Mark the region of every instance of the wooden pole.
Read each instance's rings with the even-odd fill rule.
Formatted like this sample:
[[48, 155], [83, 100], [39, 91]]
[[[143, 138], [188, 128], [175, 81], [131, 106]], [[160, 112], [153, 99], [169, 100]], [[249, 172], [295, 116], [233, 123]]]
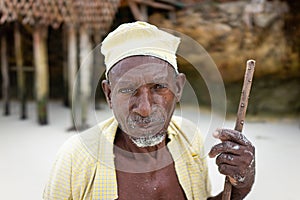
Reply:
[[[100, 103], [98, 97], [97, 99], [97, 88], [98, 84], [99, 76], [101, 76], [100, 71], [101, 73], [101, 68], [104, 68], [104, 56], [99, 52], [101, 51], [96, 51], [92, 52], [95, 54], [93, 55], [94, 61], [92, 78], [92, 91], [96, 93], [94, 94], [95, 98], [95, 109], [100, 109]], [[100, 30], [94, 32], [94, 38], [95, 46], [99, 45], [101, 43], [102, 39], [102, 35], [100, 34]]]
[[87, 27], [81, 26], [79, 30], [80, 36], [80, 59], [81, 67], [83, 67], [80, 71], [80, 87], [81, 109], [81, 120], [80, 129], [85, 129], [88, 127], [87, 122], [87, 117], [91, 92], [91, 73], [93, 58], [92, 60], [89, 54], [91, 52], [92, 48], [89, 31]]
[[25, 119], [27, 118], [26, 99], [26, 93], [25, 78], [25, 74], [23, 68], [24, 63], [23, 61], [22, 42], [22, 37], [20, 31], [20, 26], [18, 22], [15, 22], [14, 32], [15, 48], [15, 55], [17, 70], [17, 76], [18, 92], [18, 96], [20, 100], [20, 106], [21, 108], [20, 113], [20, 117], [21, 119]]
[[148, 21], [148, 9], [147, 5], [143, 4], [141, 4], [140, 7], [140, 11], [143, 17], [144, 21]]
[[[236, 122], [235, 126], [235, 130], [242, 132], [243, 127], [245, 119], [246, 111], [247, 109], [249, 96], [251, 88], [252, 82], [255, 66], [255, 61], [253, 60], [248, 60], [244, 77], [244, 81], [238, 109]], [[230, 182], [230, 178], [227, 176], [225, 180], [224, 190], [222, 196], [222, 200], [230, 200], [231, 196], [231, 194], [232, 186]]]
[[140, 11], [138, 6], [136, 2], [130, 1], [128, 1], [128, 4], [131, 11], [135, 19], [135, 20], [144, 21], [146, 20], [143, 15]]
[[66, 25], [65, 24], [62, 28], [62, 38], [63, 54], [63, 102], [64, 106], [68, 107], [70, 106], [69, 102], [68, 89], [68, 30]]
[[76, 29], [74, 25], [70, 25], [69, 27], [68, 25], [68, 94], [69, 102], [70, 106], [72, 103], [73, 91], [73, 87], [75, 83], [76, 75], [78, 67], [77, 50], [77, 38]]
[[2, 33], [1, 36], [1, 63], [2, 81], [2, 91], [4, 104], [4, 110], [3, 115], [7, 116], [10, 115], [9, 96], [9, 81], [10, 83], [9, 74], [8, 66], [7, 51], [7, 41], [4, 33]]
[[35, 76], [35, 80], [36, 98], [37, 102], [38, 122], [41, 126], [42, 125], [48, 124], [47, 109], [48, 94], [49, 86], [48, 58], [47, 45], [47, 38], [48, 28], [43, 26], [35, 26], [33, 33], [34, 51], [34, 56], [35, 72], [36, 70]]
[[[68, 26], [68, 98], [69, 104], [72, 108], [72, 100], [74, 92], [74, 86], [76, 78], [76, 74], [78, 69], [78, 63], [77, 38], [77, 33], [75, 25], [71, 24], [69, 25]], [[72, 124], [70, 128], [68, 128], [68, 131], [76, 130], [75, 127], [75, 126], [72, 109], [71, 110], [71, 122]]]

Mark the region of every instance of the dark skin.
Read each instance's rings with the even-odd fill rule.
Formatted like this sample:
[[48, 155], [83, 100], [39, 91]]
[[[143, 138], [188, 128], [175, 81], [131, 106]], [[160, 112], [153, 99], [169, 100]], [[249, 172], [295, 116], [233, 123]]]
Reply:
[[[216, 163], [218, 166], [220, 173], [226, 175], [230, 177], [230, 181], [233, 186], [232, 189], [231, 199], [236, 200], [243, 199], [251, 190], [252, 186], [254, 182], [255, 174], [255, 147], [251, 143], [244, 135], [237, 131], [228, 129], [221, 129], [216, 131], [214, 134], [215, 137], [221, 140], [221, 144], [214, 145], [209, 153], [210, 158], [216, 157]], [[215, 200], [215, 199], [220, 200], [222, 199], [222, 193], [214, 197], [208, 199]]]
[[[186, 199], [185, 194], [178, 180], [171, 155], [166, 145], [168, 141], [166, 137], [159, 143], [152, 146], [140, 147], [133, 143], [130, 137], [139, 137], [139, 134], [146, 132], [153, 135], [157, 132], [165, 133], [174, 111], [176, 104], [180, 99], [185, 81], [185, 77], [182, 73], [175, 75], [174, 69], [168, 63], [157, 58], [146, 56], [133, 56], [122, 60], [113, 67], [109, 73], [109, 83], [106, 79], [102, 83], [102, 87], [109, 105], [119, 123], [119, 127], [116, 134], [114, 152], [117, 177], [119, 199]], [[254, 165], [254, 148], [250, 142], [240, 133], [232, 130], [221, 129], [216, 132], [215, 136], [221, 140], [221, 143], [213, 147], [208, 155], [211, 157], [217, 157], [216, 162], [219, 167], [220, 173], [230, 176], [233, 184], [232, 199], [243, 199], [250, 191], [254, 181], [255, 166]], [[133, 116], [135, 117], [146, 118], [153, 115], [162, 119], [163, 123], [158, 125], [150, 122], [139, 124], [133, 129], [128, 123], [128, 119]], [[221, 199], [221, 194], [208, 199]], [[152, 68], [144, 65], [152, 63]]]
[[[116, 149], [114, 150], [115, 156], [115, 163], [117, 170], [117, 176], [119, 200], [124, 199], [141, 199], [145, 200], [162, 199], [176, 199], [181, 200], [186, 199], [184, 192], [181, 187], [178, 180], [173, 163], [172, 161], [172, 157], [166, 148], [162, 148], [167, 143], [165, 141], [156, 146], [162, 150], [162, 152], [154, 151], [149, 152], [148, 155], [141, 156], [138, 154], [127, 154], [121, 153]], [[129, 152], [141, 152], [141, 150], [132, 143], [126, 134], [121, 131], [116, 134], [115, 145]], [[138, 167], [144, 169], [150, 166], [153, 167], [161, 165], [161, 163], [166, 163], [166, 167], [161, 168], [157, 170], [151, 170], [151, 167], [147, 170], [148, 172], [137, 173], [127, 172], [121, 168], [124, 165], [132, 170], [140, 170], [134, 168]]]

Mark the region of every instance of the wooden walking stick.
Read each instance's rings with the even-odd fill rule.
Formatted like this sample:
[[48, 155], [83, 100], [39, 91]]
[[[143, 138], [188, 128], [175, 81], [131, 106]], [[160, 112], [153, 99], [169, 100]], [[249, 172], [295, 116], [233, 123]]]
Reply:
[[[244, 81], [241, 96], [237, 114], [237, 117], [235, 126], [235, 130], [242, 132], [243, 127], [247, 108], [249, 96], [251, 88], [253, 75], [254, 73], [255, 65], [255, 61], [253, 60], [248, 60], [246, 69], [244, 77]], [[230, 182], [230, 177], [227, 176], [225, 180], [224, 190], [222, 196], [222, 200], [230, 200], [231, 194], [232, 186]]]

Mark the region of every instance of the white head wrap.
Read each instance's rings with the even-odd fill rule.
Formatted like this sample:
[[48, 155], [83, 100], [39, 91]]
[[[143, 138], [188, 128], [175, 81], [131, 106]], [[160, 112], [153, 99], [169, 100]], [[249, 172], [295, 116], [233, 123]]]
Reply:
[[164, 31], [160, 30], [155, 26], [145, 22], [137, 21], [139, 22], [127, 23], [121, 25], [107, 36], [102, 42], [101, 51], [105, 57], [106, 71], [106, 78], [110, 69], [118, 62], [123, 59], [127, 57], [139, 55], [147, 55], [159, 58], [166, 61], [171, 64], [174, 68], [176, 72], [178, 72], [177, 65], [176, 57], [176, 53], [178, 46], [180, 42], [180, 38], [174, 36]]

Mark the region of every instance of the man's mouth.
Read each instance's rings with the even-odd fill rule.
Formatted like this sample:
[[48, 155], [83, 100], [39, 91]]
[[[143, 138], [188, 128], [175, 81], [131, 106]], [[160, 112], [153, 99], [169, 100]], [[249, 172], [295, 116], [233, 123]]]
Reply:
[[145, 129], [157, 126], [162, 124], [163, 122], [164, 124], [164, 119], [155, 117], [144, 117], [136, 116], [138, 117], [130, 118], [128, 122], [128, 123], [131, 128], [135, 128], [137, 127], [141, 128], [145, 128]]

